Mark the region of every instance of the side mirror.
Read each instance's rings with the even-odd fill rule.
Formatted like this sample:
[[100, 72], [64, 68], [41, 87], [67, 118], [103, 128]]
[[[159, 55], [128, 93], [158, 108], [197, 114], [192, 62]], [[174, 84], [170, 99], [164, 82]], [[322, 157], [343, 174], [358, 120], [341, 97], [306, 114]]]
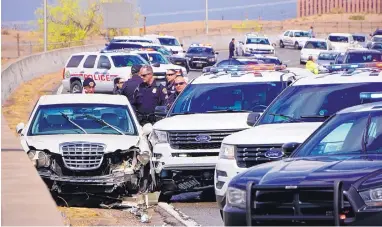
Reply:
[[104, 69], [110, 69], [111, 67], [110, 63], [102, 62], [101, 64], [101, 68]]
[[23, 130], [25, 126], [24, 123], [19, 123], [16, 127], [16, 131], [18, 134], [22, 134], [21, 133]]
[[247, 124], [250, 126], [254, 126], [254, 125], [257, 121], [259, 118], [261, 114], [257, 112], [252, 112], [254, 113], [250, 113], [247, 118]]
[[160, 63], [153, 63], [152, 66], [155, 67], [160, 67]]
[[220, 54], [218, 53], [220, 52], [215, 52], [216, 55]]
[[155, 109], [155, 116], [158, 117], [165, 117], [167, 115], [168, 109], [167, 111], [167, 106], [156, 106]]
[[180, 46], [183, 47], [185, 45], [181, 44]]
[[292, 154], [300, 144], [301, 143], [291, 142], [290, 143], [286, 143], [282, 145], [282, 150], [286, 156], [288, 156]]
[[142, 128], [143, 134], [144, 136], [148, 136], [153, 130], [153, 125], [150, 123], [145, 124]]

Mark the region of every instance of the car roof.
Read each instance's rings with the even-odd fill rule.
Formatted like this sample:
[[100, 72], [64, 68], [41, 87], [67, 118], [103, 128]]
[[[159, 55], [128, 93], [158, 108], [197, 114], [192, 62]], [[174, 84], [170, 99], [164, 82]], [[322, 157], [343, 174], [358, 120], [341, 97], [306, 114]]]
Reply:
[[81, 55], [103, 55], [112, 56], [129, 55], [134, 55], [134, 56], [137, 54], [130, 52], [121, 50], [119, 51], [120, 50], [117, 50], [113, 51], [109, 51], [111, 52], [106, 51], [101, 53], [102, 52], [83, 52], [72, 54], [72, 56]]
[[360, 33], [354, 33], [351, 35], [356, 36], [362, 36], [367, 37], [368, 35]]
[[339, 54], [342, 52], [338, 51], [331, 50], [327, 51], [321, 51], [320, 54]]
[[373, 37], [382, 38], [382, 35], [375, 35], [375, 36], [372, 37], [375, 38]]
[[39, 102], [38, 100], [39, 105], [44, 105], [67, 104], [88, 104], [86, 103], [93, 104], [103, 104], [122, 105], [126, 105], [128, 104], [128, 100], [124, 96], [118, 95], [96, 94], [62, 94], [60, 95], [45, 95], [40, 97]]
[[336, 113], [338, 114], [345, 114], [350, 113], [363, 112], [380, 111], [382, 112], [382, 102], [375, 102], [371, 103], [365, 104], [349, 107], [344, 109]]
[[308, 42], [310, 41], [315, 42], [327, 42], [328, 40], [327, 39], [317, 38], [311, 38], [306, 41]]
[[367, 72], [357, 72], [353, 74], [350, 76], [344, 72], [340, 72], [333, 74], [327, 73], [315, 76], [316, 77], [305, 77], [298, 80], [294, 83], [293, 82], [292, 86], [317, 85], [332, 84], [342, 84], [359, 83], [378, 82], [382, 82], [382, 70], [381, 73], [380, 71], [378, 76], [371, 76], [371, 71]]
[[[286, 31], [293, 32], [307, 32], [309, 31], [303, 30], [288, 30]], [[285, 30], [284, 34], [286, 32]]]
[[348, 48], [347, 53], [366, 53], [364, 52], [369, 53], [375, 53], [380, 54], [380, 52], [375, 50], [367, 49], [349, 49]]
[[134, 50], [130, 52], [132, 53], [139, 54], [144, 53], [148, 53], [146, 54], [150, 53], [153, 53], [160, 54], [160, 53], [156, 51], [146, 50]]
[[352, 36], [352, 34], [348, 33], [330, 33], [329, 36]]

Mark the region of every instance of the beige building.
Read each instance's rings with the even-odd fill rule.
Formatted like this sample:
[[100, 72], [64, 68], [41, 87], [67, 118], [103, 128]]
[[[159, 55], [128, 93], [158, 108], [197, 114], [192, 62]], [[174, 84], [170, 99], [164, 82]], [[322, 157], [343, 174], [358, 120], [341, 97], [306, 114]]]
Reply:
[[301, 17], [319, 14], [331, 13], [335, 12], [352, 13], [382, 13], [382, 0], [297, 0], [297, 17]]

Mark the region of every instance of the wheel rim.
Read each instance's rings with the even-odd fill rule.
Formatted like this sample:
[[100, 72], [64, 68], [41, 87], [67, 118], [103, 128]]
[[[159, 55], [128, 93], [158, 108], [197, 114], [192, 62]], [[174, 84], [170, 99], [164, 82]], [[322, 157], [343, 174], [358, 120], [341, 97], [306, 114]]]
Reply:
[[299, 48], [299, 47], [297, 43], [295, 45], [296, 50], [297, 49]]
[[78, 85], [74, 85], [72, 89], [72, 93], [80, 92], [81, 90], [80, 86]]

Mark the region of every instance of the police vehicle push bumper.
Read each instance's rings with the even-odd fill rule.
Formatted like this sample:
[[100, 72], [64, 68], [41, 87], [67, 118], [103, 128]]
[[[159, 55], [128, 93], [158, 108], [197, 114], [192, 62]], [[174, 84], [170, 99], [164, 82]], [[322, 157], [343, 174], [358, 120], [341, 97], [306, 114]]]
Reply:
[[194, 56], [196, 57], [190, 57], [188, 58], [188, 62], [189, 68], [201, 69], [205, 67], [212, 66], [216, 64], [216, 59], [214, 56], [213, 58], [207, 57], [198, 57]]

